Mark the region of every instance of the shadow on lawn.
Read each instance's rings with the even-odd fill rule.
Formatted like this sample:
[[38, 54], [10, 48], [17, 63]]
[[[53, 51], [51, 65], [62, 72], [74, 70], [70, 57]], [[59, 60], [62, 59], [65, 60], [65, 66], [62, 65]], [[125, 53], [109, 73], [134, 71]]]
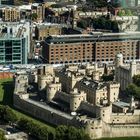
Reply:
[[7, 82], [3, 82], [2, 84], [3, 92], [4, 90], [3, 97], [3, 101], [0, 102], [0, 104], [12, 106], [11, 107], [13, 106], [13, 98], [14, 86], [13, 81], [5, 81]]

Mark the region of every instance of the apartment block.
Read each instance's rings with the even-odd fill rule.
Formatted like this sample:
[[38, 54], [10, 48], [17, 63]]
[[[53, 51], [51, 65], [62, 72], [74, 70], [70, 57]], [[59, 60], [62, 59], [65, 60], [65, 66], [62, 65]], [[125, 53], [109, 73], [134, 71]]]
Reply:
[[41, 24], [37, 24], [34, 30], [35, 39], [39, 40], [43, 40], [47, 37], [51, 35], [60, 35], [62, 31], [62, 25], [58, 24], [43, 23]]
[[68, 63], [74, 63], [91, 62], [95, 62], [95, 61], [99, 62], [103, 62], [114, 61], [116, 53], [122, 53], [124, 57], [124, 60], [140, 59], [140, 32], [136, 32], [116, 33], [103, 33], [99, 32], [101, 33], [94, 33], [90, 35], [85, 34], [73, 35], [57, 35], [48, 37], [43, 44], [42, 55], [48, 64], [49, 63], [53, 64]]
[[17, 7], [11, 6], [1, 6], [0, 9], [0, 19], [1, 17], [2, 21], [11, 22], [15, 22], [20, 20], [20, 11]]

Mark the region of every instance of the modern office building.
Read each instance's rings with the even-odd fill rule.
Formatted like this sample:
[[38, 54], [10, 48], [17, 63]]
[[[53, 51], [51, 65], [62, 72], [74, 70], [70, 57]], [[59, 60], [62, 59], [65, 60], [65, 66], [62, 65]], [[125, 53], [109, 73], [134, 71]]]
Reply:
[[124, 60], [140, 59], [140, 32], [127, 32], [125, 33], [94, 33], [91, 35], [87, 35], [82, 34], [78, 35], [57, 35], [48, 37], [43, 44], [42, 52], [42, 56], [43, 56], [47, 63], [53, 64], [66, 63], [74, 63], [91, 62], [95, 62], [95, 61], [99, 62], [103, 62], [114, 61], [116, 53], [122, 53], [124, 57]]
[[0, 64], [25, 64], [27, 63], [27, 59], [30, 49], [30, 27], [28, 22], [11, 22], [13, 23], [7, 22], [0, 22]]
[[0, 64], [26, 64], [27, 62], [27, 57], [26, 38], [24, 37], [12, 37], [8, 36], [5, 34], [6, 35], [2, 35], [0, 38]]

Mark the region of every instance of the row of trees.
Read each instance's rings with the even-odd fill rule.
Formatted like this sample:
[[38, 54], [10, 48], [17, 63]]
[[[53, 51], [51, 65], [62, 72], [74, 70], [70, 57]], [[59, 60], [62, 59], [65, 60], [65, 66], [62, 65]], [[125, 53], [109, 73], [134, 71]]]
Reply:
[[0, 140], [6, 140], [4, 136], [4, 133], [1, 129], [0, 131]]
[[[2, 120], [6, 122], [7, 123], [11, 124], [15, 124], [15, 126], [19, 129], [24, 131], [30, 135], [38, 139], [39, 140], [90, 140], [89, 136], [82, 130], [84, 129], [78, 129], [72, 126], [66, 126], [62, 125], [57, 127], [53, 131], [51, 130], [46, 126], [41, 126], [41, 125], [37, 123], [32, 120], [25, 118], [19, 118], [17, 115], [10, 107], [6, 106], [0, 105], [0, 120]], [[1, 132], [0, 134], [0, 140], [5, 140], [1, 138]]]
[[98, 17], [100, 18], [93, 18], [95, 19], [89, 18], [82, 18], [82, 19], [78, 21], [77, 26], [81, 28], [94, 27], [92, 28], [97, 29], [112, 30], [114, 32], [118, 32], [119, 31], [118, 24], [116, 21], [112, 21], [107, 18], [103, 17]]
[[124, 9], [119, 11], [118, 11], [117, 15], [120, 16], [133, 16], [132, 11], [128, 9]]
[[85, 1], [89, 4], [90, 4], [97, 8], [108, 7], [114, 8], [121, 7], [121, 3], [119, 1], [115, 2], [117, 1], [102, 0], [89, 0]]

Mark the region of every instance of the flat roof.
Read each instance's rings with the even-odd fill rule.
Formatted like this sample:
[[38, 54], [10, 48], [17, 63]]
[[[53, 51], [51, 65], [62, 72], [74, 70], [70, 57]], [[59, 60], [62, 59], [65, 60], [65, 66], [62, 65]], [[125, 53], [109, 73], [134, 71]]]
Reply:
[[116, 33], [109, 33], [97, 32], [93, 32], [90, 34], [82, 34], [66, 35], [54, 35], [47, 37], [45, 41], [49, 44], [49, 43], [60, 44], [63, 42], [68, 43], [84, 42], [91, 42], [95, 41], [93, 42], [104, 41], [116, 41], [121, 40], [119, 41], [129, 40], [127, 39], [132, 40], [140, 40], [140, 32], [132, 32]]
[[119, 101], [118, 102], [114, 102], [113, 105], [123, 108], [125, 107], [129, 107], [130, 105], [130, 104], [125, 102]]

